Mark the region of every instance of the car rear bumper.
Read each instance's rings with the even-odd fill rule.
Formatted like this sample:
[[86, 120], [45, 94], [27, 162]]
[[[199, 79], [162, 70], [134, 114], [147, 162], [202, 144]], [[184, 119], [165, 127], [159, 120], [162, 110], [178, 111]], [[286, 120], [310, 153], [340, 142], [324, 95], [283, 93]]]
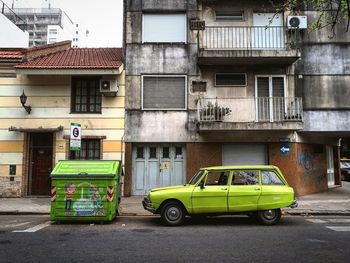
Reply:
[[149, 200], [146, 196], [142, 202], [143, 207], [144, 209], [153, 213], [157, 212], [156, 211], [156, 210], [153, 206], [150, 200]]
[[293, 208], [299, 207], [298, 206], [297, 200], [294, 200], [292, 204], [288, 207]]

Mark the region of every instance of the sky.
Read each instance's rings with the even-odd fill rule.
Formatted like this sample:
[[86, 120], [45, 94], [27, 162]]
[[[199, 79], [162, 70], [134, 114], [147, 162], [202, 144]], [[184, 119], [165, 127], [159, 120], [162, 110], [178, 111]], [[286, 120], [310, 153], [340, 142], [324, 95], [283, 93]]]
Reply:
[[13, 2], [15, 7], [38, 8], [42, 8], [42, 3], [46, 4], [50, 2], [52, 8], [60, 8], [67, 13], [68, 16], [76, 23], [89, 30], [90, 33], [88, 39], [88, 47], [122, 47], [123, 19], [123, 13], [122, 4], [123, 0], [97, 0], [99, 1], [91, 0], [1, 0], [11, 7]]

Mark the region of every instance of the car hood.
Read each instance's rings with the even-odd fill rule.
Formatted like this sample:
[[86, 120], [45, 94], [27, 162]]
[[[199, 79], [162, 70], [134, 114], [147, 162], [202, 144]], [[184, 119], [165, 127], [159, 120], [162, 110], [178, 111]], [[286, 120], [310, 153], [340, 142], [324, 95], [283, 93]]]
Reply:
[[150, 191], [152, 192], [156, 192], [168, 190], [183, 189], [189, 188], [190, 187], [194, 185], [185, 184], [187, 185], [185, 185], [171, 186], [159, 188], [155, 188]]

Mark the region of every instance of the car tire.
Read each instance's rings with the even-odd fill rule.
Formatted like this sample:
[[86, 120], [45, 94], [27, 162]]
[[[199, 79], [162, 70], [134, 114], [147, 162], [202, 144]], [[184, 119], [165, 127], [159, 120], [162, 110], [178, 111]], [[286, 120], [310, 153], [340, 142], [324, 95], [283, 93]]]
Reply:
[[161, 212], [161, 218], [164, 225], [171, 226], [176, 226], [180, 225], [184, 222], [185, 216], [185, 211], [182, 204], [178, 202], [174, 201], [172, 201], [167, 203], [162, 207]]
[[270, 210], [266, 210], [258, 211], [257, 214], [257, 218], [259, 222], [260, 223], [266, 225], [272, 225], [276, 224], [280, 221], [281, 217], [281, 209], [272, 209]]

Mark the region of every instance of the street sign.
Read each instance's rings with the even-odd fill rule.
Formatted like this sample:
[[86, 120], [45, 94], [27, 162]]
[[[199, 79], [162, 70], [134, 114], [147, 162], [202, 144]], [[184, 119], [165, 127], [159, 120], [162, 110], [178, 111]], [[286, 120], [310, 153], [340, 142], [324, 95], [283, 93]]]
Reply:
[[70, 150], [75, 151], [80, 151], [81, 145], [81, 125], [77, 123], [71, 123], [70, 132]]
[[280, 151], [282, 155], [288, 155], [290, 151], [290, 145], [288, 144], [281, 144], [280, 147]]

